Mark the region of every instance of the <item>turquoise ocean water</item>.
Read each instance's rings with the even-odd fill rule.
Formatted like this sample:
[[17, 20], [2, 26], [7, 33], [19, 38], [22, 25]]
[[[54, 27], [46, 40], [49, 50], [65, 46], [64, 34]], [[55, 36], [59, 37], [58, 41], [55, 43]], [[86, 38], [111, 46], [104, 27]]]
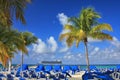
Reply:
[[[99, 64], [101, 65], [93, 65], [97, 67], [97, 69], [105, 69], [116, 68], [116, 66], [119, 64], [109, 64], [107, 65], [103, 64], [105, 65]], [[80, 65], [81, 70], [82, 69], [86, 69], [86, 65]]]
[[[116, 68], [117, 65], [120, 65], [118, 64], [106, 64], [108, 65], [102, 64], [98, 64], [100, 65], [97, 64], [95, 65], [93, 66], [95, 66], [99, 69], [107, 69], [112, 68]], [[86, 65], [78, 65], [76, 66], [80, 66], [81, 69], [86, 69]], [[29, 66], [33, 66], [37, 64], [28, 64]], [[3, 67], [0, 63], [0, 68], [4, 68]], [[14, 64], [11, 66], [16, 66], [18, 64]], [[62, 64], [62, 66], [66, 65], [66, 64]], [[68, 65], [69, 64], [67, 64], [67, 65]]]

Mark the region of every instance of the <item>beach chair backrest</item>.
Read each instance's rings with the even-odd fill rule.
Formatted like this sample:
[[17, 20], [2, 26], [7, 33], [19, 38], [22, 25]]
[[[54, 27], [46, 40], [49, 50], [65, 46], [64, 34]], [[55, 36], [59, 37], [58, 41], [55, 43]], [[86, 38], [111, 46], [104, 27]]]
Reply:
[[116, 67], [119, 71], [120, 69], [120, 65], [117, 65]]
[[63, 71], [67, 71], [71, 70], [69, 65], [65, 65], [64, 67], [63, 65]]
[[96, 66], [92, 65], [90, 66], [90, 70], [97, 70]]
[[55, 71], [60, 71], [61, 70], [61, 66], [59, 65], [54, 65], [53, 68]]
[[28, 70], [28, 65], [24, 64], [23, 65], [19, 67], [17, 71], [20, 72], [22, 69], [22, 71], [27, 70]]
[[36, 67], [40, 70], [44, 70], [44, 66], [43, 65], [39, 65]]
[[46, 65], [45, 67], [45, 71], [51, 71], [52, 70], [52, 66], [50, 65]]
[[76, 65], [72, 65], [71, 68], [71, 70], [75, 71], [79, 70], [78, 66]]
[[35, 67], [35, 71], [37, 72], [44, 71], [44, 66], [42, 65], [38, 65], [36, 69]]

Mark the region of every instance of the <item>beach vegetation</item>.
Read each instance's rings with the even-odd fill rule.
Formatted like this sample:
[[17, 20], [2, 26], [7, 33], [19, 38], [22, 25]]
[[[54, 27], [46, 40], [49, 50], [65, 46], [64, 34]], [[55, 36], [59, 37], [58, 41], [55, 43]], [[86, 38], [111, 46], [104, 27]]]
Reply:
[[31, 0], [0, 0], [0, 25], [1, 25], [5, 27], [11, 27], [13, 24], [14, 20], [19, 20], [19, 21], [23, 23], [21, 24], [26, 24], [26, 21], [24, 16], [24, 12], [27, 5], [27, 4], [31, 2]]
[[88, 8], [83, 8], [81, 11], [79, 16], [77, 17], [70, 17], [68, 20], [68, 25], [67, 23], [64, 27], [64, 30], [68, 30], [69, 31], [60, 35], [60, 40], [63, 40], [65, 37], [66, 41], [67, 44], [70, 48], [74, 42], [76, 45], [76, 47], [78, 47], [80, 42], [83, 42], [85, 46], [86, 59], [87, 67], [88, 71], [90, 71], [89, 64], [90, 66], [89, 61], [88, 51], [88, 47], [87, 45], [89, 41], [88, 40], [89, 37], [95, 39], [104, 40], [108, 39], [106, 40], [112, 40], [112, 36], [107, 33], [106, 31], [112, 31], [112, 26], [111, 28], [110, 24], [105, 23], [101, 23], [97, 20], [102, 17], [100, 15], [96, 10], [95, 12], [95, 9], [91, 7], [86, 7]]

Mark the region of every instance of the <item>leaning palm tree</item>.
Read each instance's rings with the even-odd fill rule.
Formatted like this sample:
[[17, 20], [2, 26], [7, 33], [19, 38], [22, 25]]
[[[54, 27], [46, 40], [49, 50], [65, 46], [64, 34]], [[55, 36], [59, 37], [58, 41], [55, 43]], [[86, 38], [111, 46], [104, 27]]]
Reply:
[[16, 30], [10, 30], [10, 28], [2, 27], [0, 27], [1, 28], [0, 31], [0, 44], [1, 42], [0, 46], [1, 44], [0, 49], [0, 62], [2, 62], [3, 66], [6, 66], [7, 62], [12, 60], [12, 59], [14, 55], [14, 53], [18, 53], [16, 52], [21, 51], [24, 53], [27, 53], [27, 49], [25, 43], [24, 45], [24, 40], [22, 38], [20, 33]]
[[18, 21], [19, 19], [24, 25], [26, 22], [24, 16], [24, 9], [26, 8], [27, 4], [31, 2], [31, 0], [0, 0], [0, 23], [2, 26], [9, 27], [13, 24], [13, 20], [15, 17]]
[[86, 59], [87, 67], [88, 71], [90, 71], [89, 67], [89, 63], [88, 50], [87, 44], [88, 42], [88, 37], [90, 37], [94, 39], [98, 39], [103, 40], [107, 39], [108, 40], [112, 40], [112, 37], [108, 34], [104, 32], [104, 30], [111, 31], [112, 31], [112, 29], [110, 25], [105, 23], [98, 23], [98, 18], [99, 20], [100, 16], [93, 8], [88, 8], [90, 7], [82, 9], [80, 15], [77, 17], [72, 17], [68, 19], [68, 22], [72, 23], [70, 24], [66, 24], [64, 27], [65, 30], [69, 30], [70, 31], [60, 35], [60, 40], [63, 40], [61, 39], [66, 38], [67, 45], [70, 47], [74, 42], [76, 43], [76, 47], [78, 47], [79, 43], [82, 42], [84, 43], [85, 47], [86, 55]]
[[[10, 72], [10, 67], [11, 67], [11, 61], [14, 56], [14, 53], [17, 53], [18, 50], [22, 52], [22, 63], [21, 63], [21, 67], [23, 65], [23, 55], [26, 54], [28, 51], [26, 47], [32, 44], [32, 43], [36, 43], [37, 42], [37, 37], [35, 37], [32, 33], [29, 32], [18, 32], [18, 34], [17, 37], [14, 39], [15, 36], [13, 35], [12, 37], [14, 37], [12, 38], [14, 41], [13, 42], [14, 45], [9, 45], [10, 50], [8, 54], [9, 54], [9, 57], [10, 57], [9, 62], [10, 64], [9, 64], [9, 72]], [[20, 43], [20, 40], [22, 41], [22, 43]], [[18, 38], [19, 40], [17, 40]], [[23, 53], [25, 53], [23, 54]], [[21, 69], [23, 69], [21, 68]], [[16, 33], [17, 34], [17, 33]], [[8, 44], [9, 44], [9, 43]], [[20, 44], [19, 43], [20, 43]]]
[[14, 59], [14, 54], [17, 53], [19, 52], [17, 51], [20, 51], [25, 54], [29, 53], [28, 52], [28, 51], [25, 44], [23, 39], [22, 38], [21, 33], [15, 30], [13, 30], [8, 32], [11, 32], [11, 38], [9, 38], [6, 44], [6, 46], [7, 44], [10, 50], [8, 53], [9, 57], [9, 73], [10, 71], [12, 60], [13, 57]]
[[[26, 47], [29, 46], [34, 43], [37, 43], [37, 37], [35, 37], [32, 33], [25, 31], [27, 32], [21, 32], [21, 36], [24, 41], [24, 43]], [[22, 53], [22, 57], [21, 66], [23, 65], [23, 59], [24, 57]]]

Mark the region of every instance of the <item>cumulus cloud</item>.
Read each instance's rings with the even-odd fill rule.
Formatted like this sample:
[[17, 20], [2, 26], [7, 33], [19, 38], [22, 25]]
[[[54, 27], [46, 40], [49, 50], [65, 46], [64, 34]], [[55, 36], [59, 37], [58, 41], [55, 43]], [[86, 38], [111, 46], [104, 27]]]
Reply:
[[60, 22], [63, 26], [68, 23], [68, 16], [63, 13], [59, 13], [57, 16], [57, 18], [58, 18]]
[[68, 51], [69, 49], [69, 47], [68, 47], [66, 42], [64, 41], [66, 40], [62, 41], [62, 46], [59, 50], [60, 53], [63, 53]]
[[[60, 23], [64, 28], [65, 24], [70, 24], [70, 22], [68, 22], [68, 16], [63, 13], [59, 13], [57, 16], [58, 19]], [[64, 53], [64, 52], [68, 51], [69, 48], [68, 47], [64, 39], [62, 42], [62, 47], [60, 47], [59, 51], [60, 53]], [[66, 33], [70, 31], [68, 30], [62, 30], [60, 34], [60, 35]]]
[[120, 47], [120, 41], [115, 37], [113, 37], [113, 41], [111, 41], [111, 44], [117, 47]]
[[[68, 22], [68, 16], [63, 13], [59, 13], [57, 16], [58, 19], [60, 23], [63, 27], [67, 24], [71, 24], [72, 23]], [[60, 34], [63, 34], [69, 32], [69, 30], [62, 30]]]
[[48, 49], [52, 52], [55, 52], [56, 51], [58, 47], [57, 43], [54, 38], [55, 37], [51, 37], [47, 40], [48, 44], [48, 48], [49, 47]]
[[[49, 37], [46, 41], [41, 40], [43, 39], [38, 39], [38, 44], [33, 44], [32, 47], [29, 47], [29, 56], [25, 56], [24, 58], [24, 62], [27, 63], [39, 63], [44, 60], [48, 60], [51, 61], [56, 60], [60, 60], [64, 63], [62, 64], [86, 64], [85, 54], [84, 50], [82, 53], [79, 49], [80, 49], [84, 46], [80, 46], [78, 50], [77, 51], [76, 47], [73, 47], [69, 49], [66, 44], [64, 40], [64, 42], [62, 42], [62, 45], [58, 44], [56, 40], [55, 40], [53, 36]], [[119, 64], [120, 58], [119, 59], [120, 53], [120, 41], [115, 37], [113, 37], [113, 41], [110, 42], [110, 46], [109, 46], [105, 48], [101, 48], [100, 46], [96, 46], [93, 44], [89, 44], [88, 47], [89, 54], [90, 64], [107, 64], [105, 63], [112, 64]], [[16, 55], [18, 56], [13, 59], [14, 64], [15, 63], [20, 63], [21, 61], [21, 55]], [[106, 44], [102, 44], [100, 45], [104, 45]]]
[[37, 43], [39, 44], [33, 44], [33, 47], [32, 52], [40, 54], [38, 53], [42, 54], [40, 53], [52, 53], [56, 51], [58, 47], [57, 43], [54, 38], [54, 37], [51, 36], [47, 41], [47, 43], [46, 43], [40, 39], [39, 38]]
[[[119, 64], [119, 62], [120, 58], [119, 60], [120, 52], [119, 53], [120, 49], [118, 47], [117, 49], [112, 47], [106, 47], [108, 48], [97, 50], [99, 51], [92, 51], [90, 54], [90, 62], [94, 64], [99, 63], [104, 64], [102, 63], [115, 64]], [[93, 55], [93, 53], [94, 53], [94, 54]]]
[[[94, 46], [92, 43], [92, 45], [90, 44], [88, 45], [89, 53], [90, 64], [119, 64], [120, 58], [119, 59], [120, 53], [120, 47], [119, 49], [120, 45], [120, 41], [115, 37], [113, 37], [113, 41], [110, 42], [110, 46], [105, 48], [102, 48], [98, 46]], [[86, 59], [84, 58], [86, 58], [84, 53], [70, 52], [67, 53], [67, 51], [62, 59], [63, 60], [67, 63], [69, 62], [70, 65], [70, 63], [73, 64], [71, 63], [75, 64], [73, 63], [82, 64], [86, 64]], [[101, 45], [103, 45], [102, 43]]]
[[40, 39], [39, 38], [37, 43], [39, 44], [33, 44], [33, 48], [32, 51], [36, 53], [46, 53], [47, 50], [48, 52], [46, 44], [44, 43], [46, 42], [44, 42]]
[[[96, 46], [90, 45], [88, 46], [89, 52], [90, 65], [91, 64], [119, 64], [120, 58], [119, 59], [120, 54], [120, 50], [119, 47], [115, 47], [114, 45], [104, 48], [105, 49]], [[74, 63], [79, 64], [86, 64], [86, 59], [84, 58], [86, 58], [84, 53], [70, 52], [66, 52], [62, 58], [61, 61], [62, 59], [65, 63], [72, 64], [76, 64]]]

